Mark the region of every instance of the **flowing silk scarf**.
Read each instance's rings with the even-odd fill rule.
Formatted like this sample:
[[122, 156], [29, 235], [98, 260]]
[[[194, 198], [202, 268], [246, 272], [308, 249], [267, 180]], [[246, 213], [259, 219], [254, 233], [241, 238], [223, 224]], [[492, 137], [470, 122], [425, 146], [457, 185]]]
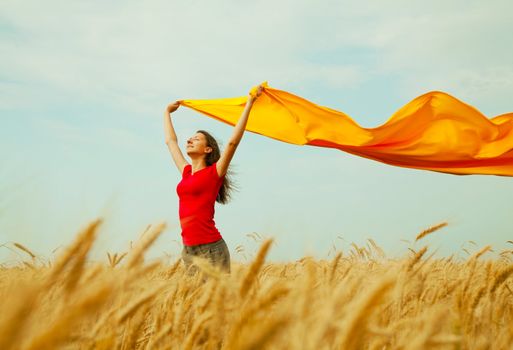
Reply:
[[[291, 93], [269, 87], [265, 81], [262, 94], [254, 103], [247, 123], [246, 130], [288, 143], [334, 148], [356, 155], [392, 165], [460, 175], [471, 174], [486, 174], [506, 176], [513, 176], [513, 113], [504, 114], [488, 119], [476, 109], [446, 93], [438, 91], [431, 91], [416, 98], [401, 108], [382, 125], [374, 128], [365, 128], [360, 126], [347, 115], [339, 111], [318, 105]], [[242, 97], [199, 100], [179, 100], [180, 104], [230, 125], [235, 125], [243, 111], [248, 97]], [[249, 92], [254, 95], [257, 87]]]

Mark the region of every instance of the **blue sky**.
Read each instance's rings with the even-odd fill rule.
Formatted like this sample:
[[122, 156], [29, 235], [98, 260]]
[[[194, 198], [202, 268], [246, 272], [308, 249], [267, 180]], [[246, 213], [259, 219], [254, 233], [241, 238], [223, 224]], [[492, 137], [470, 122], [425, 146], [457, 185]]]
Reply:
[[[166, 104], [175, 100], [240, 96], [262, 81], [268, 81], [270, 86], [295, 93], [321, 105], [344, 111], [362, 126], [371, 127], [384, 123], [396, 110], [415, 97], [430, 90], [443, 90], [470, 104], [489, 117], [513, 111], [513, 7], [509, 1], [391, 1], [270, 1], [239, 2], [225, 1], [118, 1], [109, 2], [19, 1], [6, 0], [0, 13], [0, 119], [0, 155], [3, 161], [0, 170], [0, 243], [19, 242], [50, 258], [53, 250], [70, 242], [78, 230], [97, 216], [105, 219], [92, 257], [103, 259], [106, 251], [124, 251], [148, 224], [164, 221], [169, 225], [150, 252], [151, 256], [178, 255], [181, 244], [178, 223], [178, 201], [175, 188], [180, 178], [164, 142], [162, 115]], [[450, 225], [424, 240], [441, 255], [460, 254], [462, 246], [472, 250], [489, 243], [498, 251], [509, 247], [506, 241], [512, 239], [513, 179], [493, 176], [459, 176], [394, 167], [330, 149], [290, 145], [247, 132], [232, 162], [240, 190], [228, 206], [216, 205], [216, 222], [231, 251], [233, 260], [245, 261], [234, 248], [242, 244], [250, 255], [258, 245], [248, 234], [254, 232], [277, 240], [269, 256], [270, 260], [294, 260], [308, 254], [325, 259], [333, 245], [347, 252], [350, 243], [365, 244], [367, 238], [372, 238], [392, 256], [407, 254], [408, 241], [425, 228], [446, 220]], [[173, 116], [178, 136], [182, 143], [199, 128], [209, 130], [224, 144], [233, 128], [181, 107]], [[0, 249], [1, 262], [17, 258], [6, 248]]]

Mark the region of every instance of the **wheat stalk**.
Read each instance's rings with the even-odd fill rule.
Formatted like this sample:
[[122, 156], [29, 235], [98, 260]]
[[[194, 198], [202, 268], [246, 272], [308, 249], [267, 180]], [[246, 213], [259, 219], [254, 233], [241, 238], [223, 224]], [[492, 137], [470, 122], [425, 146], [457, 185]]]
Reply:
[[415, 242], [436, 231], [448, 225], [448, 223], [446, 222], [442, 222], [442, 223], [435, 225], [426, 229], [419, 233], [416, 237]]
[[262, 244], [253, 263], [250, 266], [244, 278], [243, 279], [239, 289], [239, 295], [243, 298], [245, 297], [253, 284], [257, 276], [259, 271], [264, 263], [267, 254], [270, 247], [273, 242], [273, 239], [266, 239]]
[[15, 242], [15, 243], [12, 244], [17, 248], [28, 254], [33, 260], [34, 258], [35, 260], [36, 256], [33, 252], [23, 245]]

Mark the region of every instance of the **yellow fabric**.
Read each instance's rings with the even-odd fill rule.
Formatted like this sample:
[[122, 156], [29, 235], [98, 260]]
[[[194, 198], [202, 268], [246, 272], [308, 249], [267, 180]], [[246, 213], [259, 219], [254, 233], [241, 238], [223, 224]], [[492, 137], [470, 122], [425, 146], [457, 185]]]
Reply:
[[[262, 94], [255, 102], [250, 113], [246, 130], [285, 142], [300, 145], [308, 145], [333, 148], [392, 165], [455, 174], [487, 174], [513, 176], [513, 113], [505, 114], [489, 119], [472, 107], [446, 93], [438, 91], [431, 91], [416, 98], [397, 111], [391, 118], [382, 125], [374, 128], [365, 128], [360, 126], [348, 116], [342, 112], [318, 105], [288, 92], [272, 88], [263, 82], [264, 88]], [[241, 97], [201, 100], [179, 100], [180, 104], [225, 123], [235, 125], [242, 113], [248, 96]], [[254, 95], [257, 87], [253, 87], [249, 94]]]

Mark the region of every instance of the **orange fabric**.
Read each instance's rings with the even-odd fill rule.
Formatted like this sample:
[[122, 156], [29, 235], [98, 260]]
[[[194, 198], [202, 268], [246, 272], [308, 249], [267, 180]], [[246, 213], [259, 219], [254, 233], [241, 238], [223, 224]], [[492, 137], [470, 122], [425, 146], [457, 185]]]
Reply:
[[[446, 93], [438, 91], [431, 91], [416, 98], [397, 111], [391, 118], [382, 125], [374, 128], [365, 128], [360, 126], [348, 116], [342, 112], [318, 105], [288, 92], [272, 88], [263, 82], [264, 88], [262, 94], [255, 102], [250, 113], [246, 130], [289, 143], [333, 148], [392, 165], [455, 174], [485, 174], [513, 176], [513, 113], [505, 114], [489, 119], [471, 106]], [[193, 109], [210, 117], [231, 125], [235, 125], [243, 110], [248, 97], [242, 97], [200, 100], [181, 100], [179, 104]], [[249, 92], [254, 95], [256, 86]]]

